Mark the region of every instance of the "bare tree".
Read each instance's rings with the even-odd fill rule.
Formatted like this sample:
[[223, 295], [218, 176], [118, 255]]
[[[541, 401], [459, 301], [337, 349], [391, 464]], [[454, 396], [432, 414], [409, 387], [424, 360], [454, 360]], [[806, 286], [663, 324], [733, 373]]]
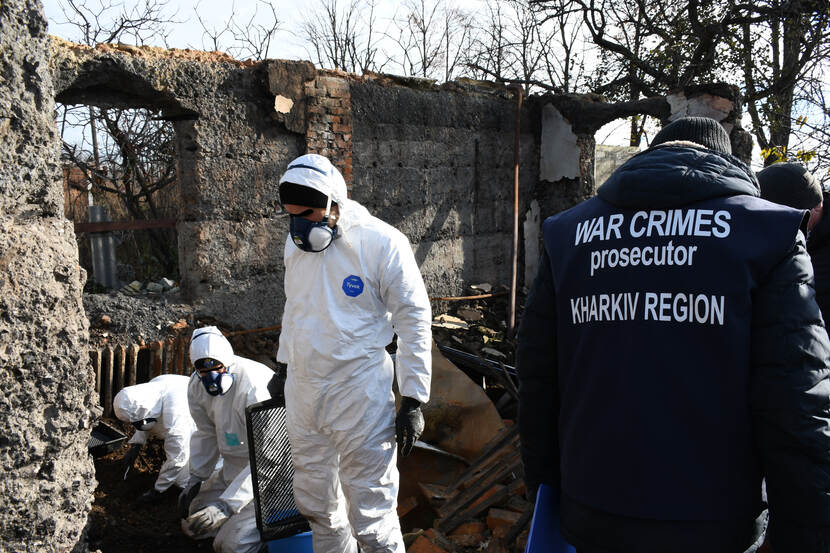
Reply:
[[375, 0], [348, 0], [344, 2], [337, 0], [318, 0], [316, 7], [310, 12], [302, 25], [303, 34], [309, 46], [308, 50], [317, 65], [321, 67], [352, 72], [381, 71], [388, 60], [382, 55], [378, 56], [379, 34], [377, 30], [376, 5]]
[[[221, 27], [210, 25], [202, 16], [201, 0], [194, 6], [194, 14], [202, 29], [202, 48], [217, 51], [224, 51], [236, 59], [260, 61], [268, 57], [270, 49], [282, 27], [274, 4], [263, 0], [258, 0], [250, 17], [244, 22], [240, 24], [235, 2], [232, 6], [230, 15]], [[260, 10], [266, 14], [261, 16]]]
[[[830, 112], [824, 96], [826, 70], [830, 68], [830, 8], [825, 2], [764, 0], [749, 5], [734, 35], [738, 42], [748, 111], [751, 118], [753, 133], [761, 148], [767, 164], [783, 159], [799, 158], [807, 162], [829, 158], [830, 142], [826, 139], [830, 131]], [[802, 146], [800, 152], [789, 148], [791, 138], [795, 138]], [[812, 141], [812, 147], [803, 143]]]
[[129, 7], [124, 1], [105, 0], [95, 3], [82, 0], [60, 0], [60, 7], [65, 19], [62, 23], [70, 25], [78, 30], [78, 36], [73, 38], [86, 45], [93, 46], [97, 44], [117, 42], [126, 39], [137, 45], [146, 44], [152, 40], [159, 40], [166, 43], [169, 32], [169, 25], [175, 18], [176, 12], [168, 13], [169, 0], [144, 0]]
[[[106, 132], [102, 133], [101, 149], [102, 155], [99, 159], [91, 159], [89, 152], [80, 145], [63, 142], [63, 156], [83, 173], [86, 183], [79, 183], [70, 179], [69, 184], [76, 189], [85, 191], [87, 183], [92, 183], [97, 196], [105, 195], [114, 198], [127, 215], [137, 220], [157, 219], [175, 214], [177, 210], [172, 198], [165, 192], [176, 182], [175, 155], [175, 135], [171, 125], [146, 110], [124, 109], [101, 109], [99, 120]], [[148, 229], [147, 233], [151, 244], [150, 252], [166, 275], [170, 275], [176, 272], [176, 241], [173, 233], [165, 229]]]
[[543, 21], [538, 11], [534, 10], [527, 0], [490, 0], [487, 4], [487, 15], [470, 52], [466, 65], [474, 74], [501, 82], [521, 84], [527, 92], [540, 89], [545, 91], [568, 92], [576, 90], [584, 79], [584, 65], [574, 47], [581, 38], [579, 26], [572, 22], [573, 16], [567, 13]]
[[[85, 176], [85, 182], [70, 181], [70, 185], [85, 191], [89, 190], [92, 196], [135, 219], [154, 219], [160, 216], [159, 201], [176, 181], [176, 168], [173, 145], [174, 132], [171, 123], [157, 119], [157, 114], [145, 110], [108, 108], [103, 110], [92, 106], [71, 107], [58, 105], [56, 109], [63, 145], [63, 156]], [[170, 23], [174, 22], [175, 12], [169, 10], [167, 0], [146, 0], [131, 7], [122, 2], [108, 1], [61, 0], [61, 9], [67, 20], [63, 21], [76, 31], [70, 38], [91, 46], [111, 42], [130, 42], [140, 46], [149, 42], [166, 42]], [[177, 259], [175, 235], [170, 231], [155, 229], [146, 232], [149, 239], [149, 253], [166, 274], [174, 274]]]
[[444, 0], [406, 0], [402, 5], [402, 10], [393, 17], [395, 34], [389, 37], [395, 43], [398, 56], [396, 60], [405, 75], [446, 80], [454, 78], [462, 65], [465, 52], [469, 49], [472, 39], [472, 16], [458, 8], [454, 7]]

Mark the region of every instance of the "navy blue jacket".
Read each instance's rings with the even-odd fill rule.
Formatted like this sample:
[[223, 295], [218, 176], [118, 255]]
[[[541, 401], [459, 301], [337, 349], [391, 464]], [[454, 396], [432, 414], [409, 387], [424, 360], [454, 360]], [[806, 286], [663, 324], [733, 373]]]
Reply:
[[807, 243], [807, 250], [810, 255], [814, 271], [816, 298], [826, 326], [830, 317], [830, 194], [823, 193], [823, 217], [809, 235]]
[[520, 383], [520, 426], [527, 483], [531, 489], [543, 481], [561, 488], [562, 519], [565, 536], [579, 548], [622, 553], [742, 552], [757, 539], [762, 528], [761, 478], [766, 477], [771, 517], [770, 538], [777, 553], [830, 552], [830, 383], [827, 370], [830, 348], [813, 295], [811, 269], [800, 230], [805, 213], [760, 200], [753, 175], [735, 158], [696, 148], [672, 145], [654, 148], [629, 160], [597, 191], [599, 196], [544, 221], [544, 254], [522, 318], [517, 355]]

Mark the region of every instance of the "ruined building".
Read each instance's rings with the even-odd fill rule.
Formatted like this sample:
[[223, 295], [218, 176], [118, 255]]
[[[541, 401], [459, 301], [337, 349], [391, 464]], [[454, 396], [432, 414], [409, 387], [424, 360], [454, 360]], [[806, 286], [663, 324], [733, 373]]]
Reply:
[[[473, 279], [509, 283], [512, 241], [514, 145], [517, 101], [515, 90], [491, 84], [461, 81], [438, 86], [431, 82], [378, 75], [361, 76], [318, 70], [308, 62], [268, 61], [247, 64], [213, 53], [114, 46], [92, 49], [48, 37], [39, 1], [11, 0], [0, 3], [0, 175], [2, 292], [0, 312], [0, 453], [4, 510], [0, 515], [0, 549], [14, 551], [71, 551], [81, 537], [96, 482], [86, 448], [90, 424], [98, 410], [86, 348], [88, 328], [81, 300], [83, 281], [72, 224], [64, 220], [53, 105], [55, 100], [71, 104], [159, 109], [175, 125], [182, 207], [176, 227], [183, 292], [203, 312], [231, 324], [250, 328], [278, 323], [282, 304], [282, 246], [288, 223], [278, 216], [278, 177], [292, 158], [307, 152], [329, 155], [342, 170], [353, 198], [408, 235], [431, 296], [460, 294]], [[594, 194], [594, 132], [604, 123], [634, 113], [648, 113], [666, 121], [683, 114], [711, 115], [724, 123], [738, 151], [747, 157], [747, 136], [739, 126], [737, 95], [732, 88], [719, 86], [689, 88], [665, 97], [615, 105], [593, 96], [549, 95], [525, 99], [520, 118], [519, 157], [520, 281], [527, 281], [536, 269], [539, 225], [544, 216], [573, 205]]]

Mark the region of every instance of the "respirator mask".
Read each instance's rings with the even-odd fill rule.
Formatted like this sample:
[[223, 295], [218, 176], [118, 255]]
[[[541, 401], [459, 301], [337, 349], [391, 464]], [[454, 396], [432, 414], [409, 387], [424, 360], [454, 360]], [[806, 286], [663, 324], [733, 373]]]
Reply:
[[200, 379], [208, 394], [212, 396], [223, 395], [228, 392], [233, 384], [234, 380], [233, 376], [223, 364], [217, 360], [206, 358], [198, 360], [194, 365], [198, 372]]
[[290, 215], [290, 234], [295, 245], [303, 251], [312, 252], [319, 252], [324, 250], [331, 245], [333, 241], [337, 236], [337, 227], [330, 227], [329, 222], [331, 203], [330, 195], [327, 200], [325, 214], [321, 221], [314, 222], [304, 218], [304, 216], [309, 214], [311, 210], [295, 215]]

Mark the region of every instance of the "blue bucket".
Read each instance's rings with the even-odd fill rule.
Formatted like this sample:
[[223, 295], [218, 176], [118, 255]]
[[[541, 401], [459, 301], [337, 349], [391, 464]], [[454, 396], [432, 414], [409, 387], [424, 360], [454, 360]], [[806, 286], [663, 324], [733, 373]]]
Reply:
[[525, 553], [576, 553], [575, 548], [566, 542], [561, 534], [558, 500], [558, 494], [549, 486], [543, 484], [539, 486], [535, 508], [527, 543]]
[[296, 535], [268, 542], [268, 553], [313, 553], [312, 542], [312, 536], [311, 532], [305, 532]]

